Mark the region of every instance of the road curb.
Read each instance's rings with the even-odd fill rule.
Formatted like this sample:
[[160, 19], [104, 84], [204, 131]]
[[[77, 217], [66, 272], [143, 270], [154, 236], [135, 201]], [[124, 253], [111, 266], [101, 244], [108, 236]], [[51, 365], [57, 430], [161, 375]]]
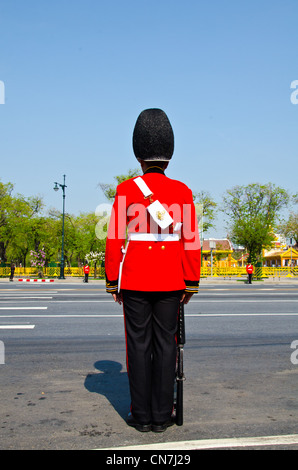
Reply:
[[18, 279], [18, 281], [31, 282], [54, 282], [54, 279]]

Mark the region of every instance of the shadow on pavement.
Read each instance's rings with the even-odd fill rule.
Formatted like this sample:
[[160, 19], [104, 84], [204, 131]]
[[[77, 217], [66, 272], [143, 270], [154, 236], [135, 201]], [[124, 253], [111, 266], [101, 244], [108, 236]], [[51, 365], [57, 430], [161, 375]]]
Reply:
[[125, 420], [129, 411], [130, 405], [130, 396], [127, 372], [121, 372], [123, 365], [115, 361], [105, 360], [94, 362], [94, 367], [100, 371], [99, 373], [91, 374], [87, 374], [84, 384], [87, 390], [92, 393], [97, 393], [106, 397], [119, 415]]

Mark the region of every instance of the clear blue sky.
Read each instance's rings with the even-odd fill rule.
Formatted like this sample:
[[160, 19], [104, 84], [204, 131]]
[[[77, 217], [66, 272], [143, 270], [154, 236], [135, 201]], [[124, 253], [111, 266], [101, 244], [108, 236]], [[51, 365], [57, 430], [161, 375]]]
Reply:
[[[297, 193], [297, 158], [298, 106], [291, 103], [291, 82], [298, 79], [298, 4], [295, 0], [119, 0], [0, 0], [0, 79], [5, 85], [5, 104], [0, 104], [0, 181], [14, 183], [15, 191], [26, 196], [42, 195], [47, 208], [54, 207], [62, 210], [62, 193], [53, 191], [53, 181], [63, 182], [62, 175], [66, 173], [66, 210], [71, 213], [93, 212], [100, 203], [106, 202], [97, 183], [114, 183], [113, 177], [138, 166], [132, 150], [132, 132], [138, 114], [145, 108], [156, 107], [164, 109], [172, 123], [175, 135], [175, 152], [167, 176], [186, 182], [194, 192], [206, 189], [220, 203], [223, 192], [236, 185], [271, 182]], [[226, 231], [220, 220], [216, 231], [209, 236], [226, 236]]]

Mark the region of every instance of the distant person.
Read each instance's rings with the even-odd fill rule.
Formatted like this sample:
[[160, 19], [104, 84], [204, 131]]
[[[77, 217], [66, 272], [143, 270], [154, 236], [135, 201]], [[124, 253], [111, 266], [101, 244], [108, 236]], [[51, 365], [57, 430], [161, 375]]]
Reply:
[[88, 283], [88, 277], [90, 272], [90, 268], [87, 262], [86, 266], [85, 264], [83, 268], [84, 274], [84, 279], [83, 283], [84, 282]]
[[248, 276], [248, 283], [251, 284], [252, 282], [252, 278], [254, 270], [254, 268], [252, 264], [250, 263], [248, 263], [246, 267], [246, 269]]
[[11, 263], [11, 266], [10, 279], [8, 280], [13, 281], [15, 269], [15, 264], [13, 263]]

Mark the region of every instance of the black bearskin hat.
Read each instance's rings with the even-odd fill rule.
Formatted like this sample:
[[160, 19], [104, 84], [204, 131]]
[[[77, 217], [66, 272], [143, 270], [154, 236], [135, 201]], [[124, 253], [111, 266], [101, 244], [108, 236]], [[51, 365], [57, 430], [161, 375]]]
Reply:
[[174, 149], [174, 136], [172, 127], [168, 118], [164, 111], [160, 109], [148, 109], [141, 112], [136, 122], [133, 134], [133, 148], [136, 158], [147, 161], [169, 161], [173, 155]]

